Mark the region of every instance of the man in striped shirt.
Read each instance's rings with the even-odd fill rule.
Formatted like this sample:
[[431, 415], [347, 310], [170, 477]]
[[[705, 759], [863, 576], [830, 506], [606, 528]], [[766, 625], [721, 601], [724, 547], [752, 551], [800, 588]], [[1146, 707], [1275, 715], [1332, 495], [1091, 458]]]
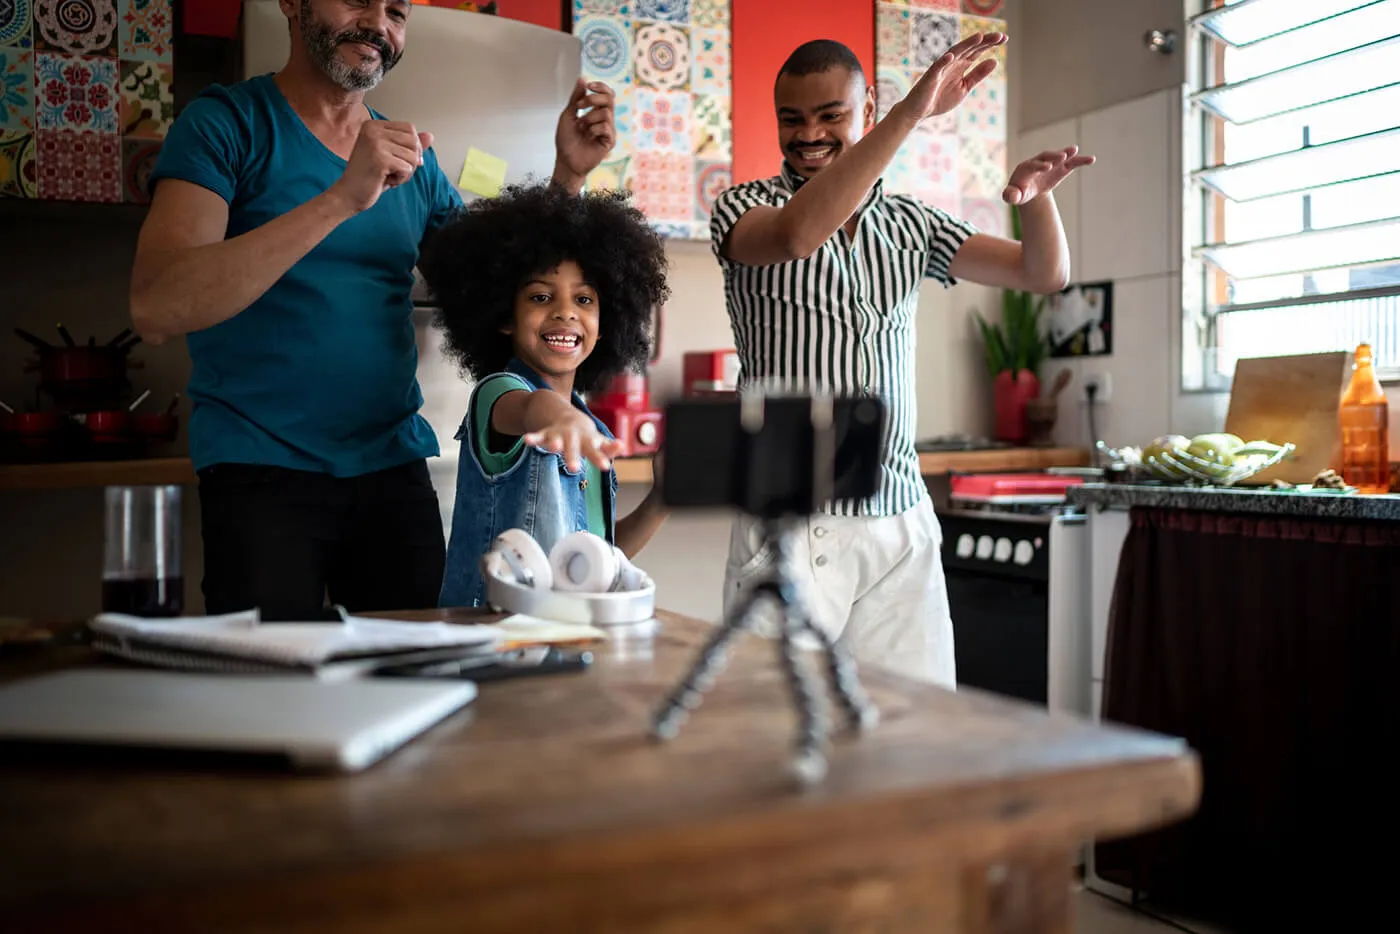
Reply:
[[[983, 284], [1042, 293], [1058, 292], [1068, 280], [1068, 249], [1051, 191], [1071, 172], [1094, 161], [1072, 147], [1036, 156], [1014, 169], [1002, 198], [1022, 212], [1022, 242], [977, 233], [972, 226], [907, 196], [884, 194], [879, 179], [904, 140], [923, 119], [948, 112], [996, 68], [981, 57], [1006, 41], [1004, 33], [972, 36], [951, 48], [877, 124], [874, 98], [857, 57], [841, 43], [820, 39], [797, 48], [781, 69], [774, 90], [784, 164], [780, 176], [737, 185], [719, 196], [712, 211], [711, 239], [724, 271], [727, 302], [745, 385], [881, 396], [890, 411], [880, 491], [866, 503], [833, 503], [825, 513], [809, 518], [803, 539], [795, 544], [795, 564], [816, 622], [846, 643], [858, 658], [950, 687], [955, 683], [952, 627], [940, 557], [941, 532], [920, 472], [915, 446], [914, 318], [921, 279], [927, 275], [950, 286], [963, 277]], [[726, 574], [726, 611], [773, 559], [754, 520], [741, 516], [734, 525]]]

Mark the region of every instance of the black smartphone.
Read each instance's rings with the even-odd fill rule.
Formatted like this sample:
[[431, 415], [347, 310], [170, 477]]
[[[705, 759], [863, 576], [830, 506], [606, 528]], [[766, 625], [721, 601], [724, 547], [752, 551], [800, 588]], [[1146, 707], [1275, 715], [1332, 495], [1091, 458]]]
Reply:
[[882, 400], [874, 396], [819, 397], [775, 394], [744, 401], [693, 399], [668, 404], [665, 415], [663, 501], [676, 508], [735, 507], [760, 519], [810, 514], [835, 501], [859, 501], [874, 495], [879, 486], [886, 413]]
[[520, 677], [583, 671], [591, 665], [593, 658], [592, 653], [585, 651], [567, 651], [554, 647], [541, 646], [521, 648], [499, 653], [455, 659], [385, 666], [372, 672], [377, 677], [402, 677], [459, 679], [477, 682], [502, 680]]

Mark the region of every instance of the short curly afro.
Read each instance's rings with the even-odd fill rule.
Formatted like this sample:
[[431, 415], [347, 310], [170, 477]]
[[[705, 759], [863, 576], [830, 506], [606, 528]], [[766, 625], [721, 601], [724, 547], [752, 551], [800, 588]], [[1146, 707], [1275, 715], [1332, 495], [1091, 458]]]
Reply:
[[623, 192], [601, 191], [574, 196], [553, 185], [518, 185], [505, 188], [497, 197], [474, 201], [427, 240], [417, 264], [438, 305], [434, 323], [445, 332], [445, 350], [475, 379], [503, 370], [514, 353], [512, 338], [500, 331], [513, 323], [517, 292], [534, 276], [551, 271], [565, 261], [575, 261], [598, 294], [599, 319], [597, 344], [575, 374], [575, 388], [583, 392], [597, 389], [622, 371], [642, 369], [650, 354], [652, 313], [670, 296], [666, 280], [667, 261], [662, 240]]

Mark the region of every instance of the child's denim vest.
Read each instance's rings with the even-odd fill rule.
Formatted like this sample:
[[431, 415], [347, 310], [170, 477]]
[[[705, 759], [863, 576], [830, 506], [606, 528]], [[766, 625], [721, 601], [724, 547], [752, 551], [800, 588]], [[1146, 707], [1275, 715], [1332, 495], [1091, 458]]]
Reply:
[[[466, 416], [455, 435], [460, 447], [454, 509], [444, 577], [439, 600], [441, 606], [480, 606], [484, 601], [484, 584], [480, 575], [479, 562], [496, 536], [509, 528], [518, 528], [530, 534], [548, 554], [557, 541], [570, 533], [588, 528], [584, 473], [568, 471], [562, 456], [529, 446], [506, 472], [488, 476], [479, 461], [473, 436], [476, 417], [477, 392], [473, 392]], [[609, 542], [614, 540], [617, 479], [615, 471], [607, 471], [604, 504]], [[545, 387], [539, 376], [521, 361], [513, 358], [505, 371], [519, 376], [536, 389]], [[613, 437], [605, 425], [593, 416], [577, 393], [573, 394], [573, 405], [590, 416], [605, 437]]]

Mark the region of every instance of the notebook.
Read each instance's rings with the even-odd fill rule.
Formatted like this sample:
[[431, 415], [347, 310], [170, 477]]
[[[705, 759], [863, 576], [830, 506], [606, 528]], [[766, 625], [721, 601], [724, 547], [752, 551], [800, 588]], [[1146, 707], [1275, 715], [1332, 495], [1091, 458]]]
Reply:
[[470, 681], [359, 679], [328, 683], [297, 675], [214, 675], [132, 669], [77, 669], [52, 673], [0, 686], [0, 740], [270, 755], [283, 757], [298, 769], [354, 772], [379, 761], [477, 697], [477, 686]]
[[361, 671], [379, 659], [396, 661], [423, 660], [497, 650], [504, 641], [504, 633], [495, 626], [407, 622], [361, 617], [343, 613], [341, 622], [294, 622], [262, 623], [256, 610], [225, 615], [153, 619], [117, 614], [101, 614], [88, 623], [95, 650], [135, 662], [187, 670], [232, 673], [292, 671], [325, 673]]

